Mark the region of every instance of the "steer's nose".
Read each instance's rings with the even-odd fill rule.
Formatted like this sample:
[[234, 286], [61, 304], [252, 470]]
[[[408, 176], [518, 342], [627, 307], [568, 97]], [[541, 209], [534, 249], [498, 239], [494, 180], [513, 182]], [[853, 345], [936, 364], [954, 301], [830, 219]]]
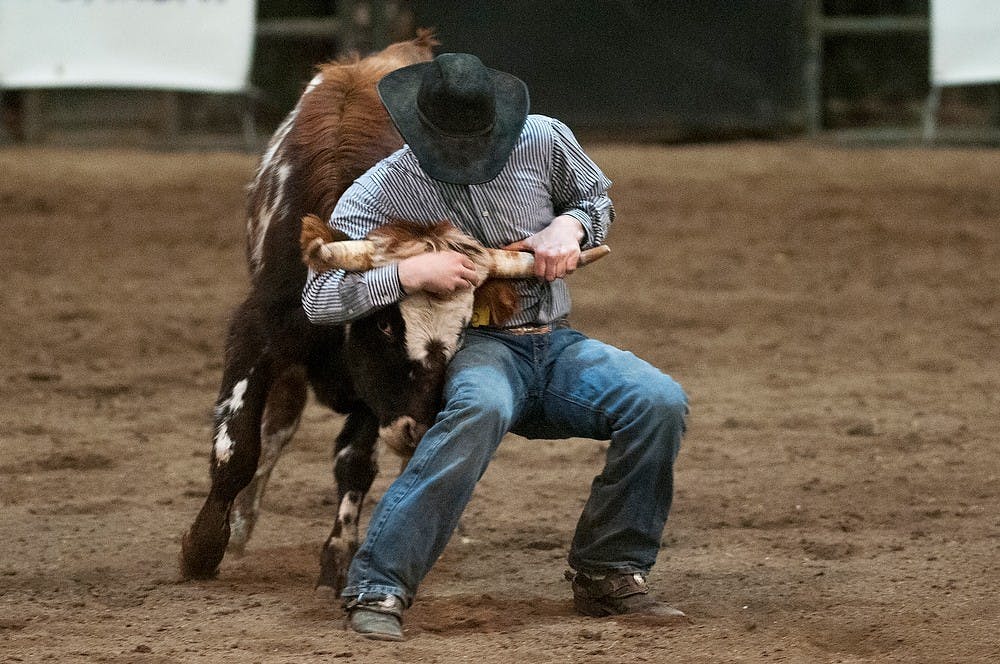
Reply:
[[404, 427], [405, 435], [408, 440], [411, 449], [415, 449], [429, 428], [426, 424], [420, 423], [411, 418], [407, 418]]
[[388, 425], [381, 427], [379, 431], [380, 441], [398, 454], [407, 458], [411, 456], [425, 433], [428, 429], [428, 425], [419, 423], [412, 416], [401, 416]]

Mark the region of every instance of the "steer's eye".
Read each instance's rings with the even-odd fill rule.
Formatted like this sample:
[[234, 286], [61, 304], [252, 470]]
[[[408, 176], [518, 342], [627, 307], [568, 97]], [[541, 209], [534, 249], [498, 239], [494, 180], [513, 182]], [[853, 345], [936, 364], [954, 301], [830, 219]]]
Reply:
[[393, 336], [393, 330], [390, 321], [382, 319], [384, 320], [379, 321], [378, 326], [381, 332], [387, 337], [392, 338]]

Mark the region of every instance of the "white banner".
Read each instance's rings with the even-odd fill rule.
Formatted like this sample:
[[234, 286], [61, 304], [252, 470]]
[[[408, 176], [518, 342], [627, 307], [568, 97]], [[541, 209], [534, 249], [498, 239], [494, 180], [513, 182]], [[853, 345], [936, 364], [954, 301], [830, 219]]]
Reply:
[[236, 92], [246, 87], [255, 34], [255, 0], [0, 0], [0, 88], [75, 87], [130, 87], [220, 92]]
[[931, 0], [931, 81], [934, 86], [959, 85], [996, 82], [1000, 80], [1000, 0]]

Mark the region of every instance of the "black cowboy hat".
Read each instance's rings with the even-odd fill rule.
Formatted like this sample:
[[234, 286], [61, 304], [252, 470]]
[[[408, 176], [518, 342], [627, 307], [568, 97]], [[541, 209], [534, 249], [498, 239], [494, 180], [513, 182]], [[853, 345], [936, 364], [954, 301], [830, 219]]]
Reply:
[[431, 61], [408, 66], [394, 71], [382, 78], [378, 85], [378, 92], [393, 121], [426, 173], [437, 180], [459, 184], [478, 184], [494, 179], [503, 168], [519, 136], [527, 115], [529, 101], [527, 88], [523, 81], [512, 75], [485, 67], [475, 55], [461, 53], [445, 53]]

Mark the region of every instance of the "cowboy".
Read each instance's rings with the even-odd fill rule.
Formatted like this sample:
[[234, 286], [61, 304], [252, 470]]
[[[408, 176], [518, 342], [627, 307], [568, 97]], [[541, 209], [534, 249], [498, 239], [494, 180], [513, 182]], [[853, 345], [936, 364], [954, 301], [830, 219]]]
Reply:
[[[444, 549], [476, 485], [505, 434], [510, 431], [529, 438], [559, 439], [582, 437], [610, 441], [604, 470], [594, 481], [567, 555], [575, 610], [589, 616], [641, 613], [670, 619], [684, 614], [651, 597], [646, 578], [656, 559], [673, 492], [673, 467], [685, 427], [686, 395], [674, 380], [638, 357], [583, 335], [567, 323], [571, 300], [563, 277], [575, 270], [582, 249], [602, 243], [615, 216], [607, 191], [611, 184], [561, 121], [529, 113], [527, 86], [515, 76], [486, 67], [472, 54], [451, 53], [391, 72], [378, 83], [379, 96], [407, 145], [371, 168], [345, 191], [331, 217], [330, 225], [358, 239], [380, 225], [398, 219], [431, 224], [446, 218], [485, 245], [534, 252], [536, 278], [516, 282], [522, 307], [503, 328], [477, 318], [448, 367], [442, 409], [410, 461], [374, 509], [365, 539], [351, 562], [343, 595], [350, 630], [372, 639], [403, 640], [403, 611], [411, 605], [421, 581]], [[423, 254], [364, 272], [329, 271], [310, 275], [302, 300], [310, 320], [343, 324], [419, 291], [444, 294], [479, 286], [474, 266], [465, 255], [447, 251]]]

